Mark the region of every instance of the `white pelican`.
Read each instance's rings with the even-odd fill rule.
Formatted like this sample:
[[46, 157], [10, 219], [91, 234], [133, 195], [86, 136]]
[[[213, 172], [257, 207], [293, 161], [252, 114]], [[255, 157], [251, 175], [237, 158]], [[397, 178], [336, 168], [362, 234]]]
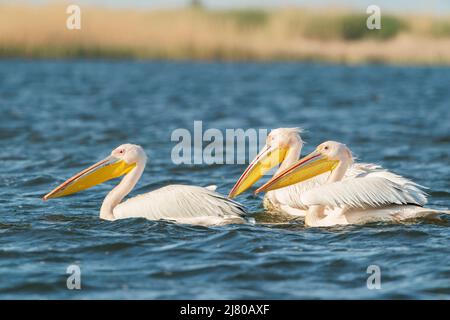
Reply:
[[[266, 144], [255, 158], [246, 169], [236, 183], [229, 194], [229, 198], [233, 198], [247, 190], [271, 169], [281, 163], [274, 175], [275, 176], [292, 165], [299, 159], [304, 143], [300, 136], [302, 129], [298, 128], [278, 128], [271, 131], [267, 138]], [[286, 214], [293, 216], [304, 217], [308, 208], [309, 207], [302, 202], [301, 195], [311, 189], [326, 183], [327, 177], [326, 173], [308, 180], [291, 185], [287, 187], [267, 192], [263, 199], [264, 207], [268, 210]], [[349, 168], [345, 174], [347, 178], [354, 178], [372, 172], [387, 172], [379, 166], [373, 164], [361, 163], [355, 163]]]
[[145, 193], [120, 203], [134, 187], [140, 178], [145, 168], [147, 157], [141, 146], [130, 144], [123, 144], [112, 151], [110, 156], [75, 175], [43, 197], [44, 200], [65, 196], [87, 189], [111, 179], [125, 175], [121, 181], [105, 198], [100, 209], [100, 219], [112, 220], [136, 217], [142, 217], [151, 220], [171, 220], [181, 223], [205, 225], [218, 225], [228, 223], [241, 223], [245, 221], [243, 217], [246, 212], [243, 206], [215, 192], [215, 186], [207, 187], [180, 185], [170, 185], [151, 192]]
[[256, 191], [257, 192], [273, 190], [303, 181], [324, 173], [331, 171], [325, 184], [312, 189], [301, 195], [301, 200], [308, 208], [305, 218], [305, 225], [313, 227], [354, 224], [378, 221], [396, 221], [437, 215], [439, 213], [450, 213], [446, 210], [440, 211], [423, 207], [427, 202], [425, 193], [421, 190], [421, 186], [400, 176], [384, 171], [369, 172], [354, 178], [346, 178], [345, 173], [352, 164], [353, 160], [351, 152], [344, 144], [332, 141], [327, 141], [318, 146], [315, 151], [279, 173]]

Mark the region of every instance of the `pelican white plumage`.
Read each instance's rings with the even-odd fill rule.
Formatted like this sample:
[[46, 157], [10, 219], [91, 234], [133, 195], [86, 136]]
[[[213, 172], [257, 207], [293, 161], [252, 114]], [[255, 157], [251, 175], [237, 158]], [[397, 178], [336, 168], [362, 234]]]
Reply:
[[114, 178], [124, 175], [121, 181], [105, 198], [100, 209], [100, 219], [112, 220], [136, 217], [142, 217], [151, 220], [170, 220], [181, 223], [204, 225], [217, 225], [229, 223], [241, 223], [245, 221], [243, 217], [246, 212], [245, 208], [238, 203], [229, 199], [215, 191], [215, 186], [205, 187], [182, 185], [171, 185], [122, 201], [132, 190], [140, 178], [144, 170], [147, 158], [145, 153], [141, 146], [130, 144], [123, 144], [112, 151], [111, 155], [77, 174], [60, 185], [42, 198], [45, 200], [65, 196], [84, 190]]
[[279, 173], [255, 192], [275, 190], [294, 184], [331, 171], [325, 184], [311, 189], [301, 195], [301, 200], [308, 208], [305, 218], [305, 225], [313, 227], [354, 224], [378, 221], [397, 221], [432, 216], [442, 213], [450, 213], [446, 210], [441, 211], [423, 207], [427, 201], [426, 196], [421, 186], [407, 179], [389, 172], [380, 170], [369, 172], [350, 179], [345, 177], [345, 173], [352, 164], [353, 160], [350, 150], [342, 143], [331, 141], [327, 141], [318, 146], [315, 151]]
[[[231, 190], [228, 197], [233, 198], [244, 192], [266, 174], [270, 170], [279, 164], [280, 165], [275, 175], [291, 165], [299, 159], [303, 145], [303, 141], [300, 136], [302, 129], [298, 128], [278, 128], [272, 130], [268, 136], [265, 145], [254, 159], [245, 170]], [[296, 216], [304, 216], [306, 207], [299, 203], [298, 204], [299, 196], [302, 191], [316, 185], [321, 180], [319, 176], [318, 179], [314, 179], [308, 182], [268, 192], [264, 198], [264, 207], [269, 210]]]
[[[247, 190], [261, 178], [271, 169], [277, 165], [281, 164], [275, 173], [274, 177], [295, 163], [299, 159], [304, 143], [300, 135], [303, 129], [297, 128], [278, 128], [271, 131], [267, 138], [266, 144], [255, 158], [246, 169], [236, 183], [229, 194], [229, 198], [233, 198]], [[263, 202], [266, 209], [274, 212], [287, 214], [291, 216], [304, 217], [307, 211], [308, 207], [302, 200], [302, 194], [314, 188], [325, 184], [329, 174], [325, 173], [309, 179], [280, 189], [270, 191], [265, 194]], [[366, 163], [353, 163], [344, 174], [347, 179], [355, 178], [369, 173], [382, 172], [389, 173], [378, 165]]]

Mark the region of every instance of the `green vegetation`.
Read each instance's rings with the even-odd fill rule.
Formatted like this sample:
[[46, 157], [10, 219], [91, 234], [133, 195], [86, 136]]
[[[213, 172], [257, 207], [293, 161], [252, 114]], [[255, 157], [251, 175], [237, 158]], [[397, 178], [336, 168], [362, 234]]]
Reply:
[[52, 46], [29, 48], [25, 48], [18, 46], [12, 46], [8, 47], [0, 46], [0, 57], [6, 57], [10, 58], [15, 57], [25, 57], [48, 58], [104, 58], [104, 57], [116, 59], [117, 58], [137, 58], [135, 50], [120, 48], [105, 48], [107, 47], [81, 46], [75, 45], [73, 46]]
[[324, 17], [319, 15], [315, 15], [313, 16], [305, 17], [305, 23], [302, 25], [295, 22], [295, 20], [292, 21], [291, 26], [292, 27], [301, 31], [301, 34], [308, 38], [313, 39], [327, 40], [336, 39], [340, 38], [341, 33], [340, 30], [340, 24], [339, 17], [329, 17], [324, 19]]
[[366, 27], [367, 16], [359, 14], [351, 14], [343, 16], [340, 20], [339, 28], [342, 39], [349, 40], [357, 40], [365, 38], [373, 38], [382, 40], [386, 40], [395, 37], [399, 32], [407, 29], [407, 25], [401, 20], [393, 16], [383, 15], [381, 21], [381, 29], [377, 29], [371, 30]]
[[313, 39], [327, 40], [336, 39], [351, 41], [369, 39], [387, 40], [393, 38], [403, 31], [408, 29], [406, 22], [396, 17], [388, 15], [383, 15], [381, 21], [381, 29], [368, 29], [366, 25], [367, 15], [352, 13], [348, 14], [332, 16], [319, 15], [304, 17], [305, 23], [296, 25], [293, 20], [291, 27], [301, 29], [304, 36]]
[[432, 35], [433, 35], [436, 37], [450, 37], [450, 21], [437, 21], [432, 24], [431, 31]]
[[225, 19], [230, 19], [238, 28], [243, 29], [252, 29], [261, 27], [267, 24], [270, 17], [268, 12], [264, 10], [258, 9], [237, 9], [233, 10], [230, 10], [222, 12], [219, 12], [219, 15]]

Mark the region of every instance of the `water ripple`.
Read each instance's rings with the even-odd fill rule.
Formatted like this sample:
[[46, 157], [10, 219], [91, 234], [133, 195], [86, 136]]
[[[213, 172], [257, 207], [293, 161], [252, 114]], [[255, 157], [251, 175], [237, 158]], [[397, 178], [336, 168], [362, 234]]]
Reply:
[[[245, 165], [176, 165], [171, 162], [170, 153], [175, 143], [170, 140], [172, 130], [179, 128], [193, 129], [193, 120], [203, 120], [203, 128], [268, 128], [286, 126], [304, 126], [305, 153], [324, 140], [332, 139], [346, 142], [361, 160], [380, 164], [429, 187], [429, 206], [450, 208], [449, 159], [448, 145], [450, 138], [448, 104], [450, 93], [442, 83], [450, 83], [450, 69], [376, 66], [349, 67], [332, 65], [227, 63], [192, 63], [80, 61], [32, 61], [10, 60], [0, 62], [0, 80], [4, 93], [0, 97], [2, 107], [0, 187], [0, 298], [136, 299], [237, 299], [362, 298], [373, 299], [450, 298], [449, 267], [450, 217], [443, 217], [441, 221], [411, 221], [403, 224], [373, 223], [368, 225], [313, 229], [305, 227], [302, 219], [292, 220], [263, 210], [261, 197], [248, 193], [238, 197], [252, 212], [256, 225], [233, 225], [210, 228], [136, 219], [109, 222], [98, 219], [102, 199], [115, 182], [110, 182], [71, 197], [44, 202], [40, 198], [68, 177], [109, 154], [112, 148], [124, 142], [139, 143], [148, 151], [150, 162], [133, 195], [173, 183], [205, 185], [217, 184], [221, 193], [228, 193]], [[73, 264], [81, 266], [82, 290], [75, 292], [66, 288], [67, 267]], [[382, 290], [368, 290], [366, 284], [369, 265], [379, 265], [382, 276]]]

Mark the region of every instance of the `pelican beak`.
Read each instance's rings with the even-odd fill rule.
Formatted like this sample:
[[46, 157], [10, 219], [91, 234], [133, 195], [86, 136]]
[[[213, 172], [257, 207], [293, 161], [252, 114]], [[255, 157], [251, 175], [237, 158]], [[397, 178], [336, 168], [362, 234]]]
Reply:
[[276, 166], [284, 160], [289, 147], [272, 147], [266, 145], [249, 165], [233, 187], [228, 196], [229, 198], [233, 198], [242, 193], [248, 189], [266, 173], [271, 169]]
[[261, 192], [265, 192], [285, 187], [296, 183], [301, 182], [326, 172], [334, 169], [337, 165], [339, 161], [330, 159], [319, 151], [316, 150], [298, 161], [294, 164], [277, 175], [255, 191], [255, 194]]
[[110, 156], [78, 173], [60, 185], [43, 197], [43, 201], [48, 199], [61, 197], [76, 193], [107, 181], [121, 176], [127, 173], [135, 167], [135, 163], [129, 164], [123, 160]]

